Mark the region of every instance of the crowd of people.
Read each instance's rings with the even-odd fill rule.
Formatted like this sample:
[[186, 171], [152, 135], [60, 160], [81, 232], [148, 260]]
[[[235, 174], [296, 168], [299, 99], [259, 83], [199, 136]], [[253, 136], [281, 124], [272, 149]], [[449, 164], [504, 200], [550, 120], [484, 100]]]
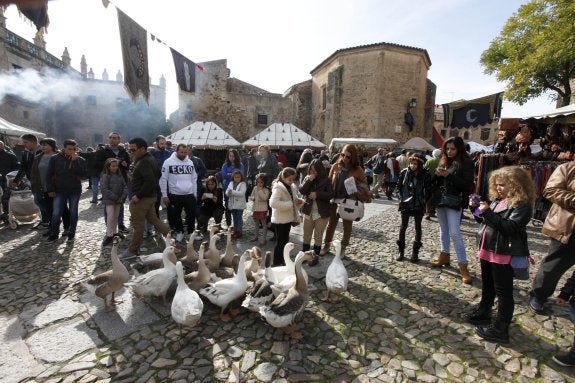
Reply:
[[[108, 137], [109, 142], [96, 150], [80, 152], [76, 141], [70, 139], [63, 141], [61, 149], [53, 138], [38, 139], [29, 133], [21, 137], [24, 149], [20, 160], [0, 141], [0, 186], [6, 190], [29, 180], [34, 200], [40, 211], [40, 220], [34, 227], [45, 230], [46, 241], [53, 242], [60, 238], [60, 227], [68, 241], [74, 241], [78, 219], [78, 205], [82, 191], [82, 180], [89, 179], [93, 203], [97, 203], [100, 193], [104, 211], [103, 246], [131, 231], [128, 248], [119, 256], [124, 260], [136, 257], [145, 237], [156, 231], [165, 236], [170, 232], [178, 242], [197, 229], [205, 236], [211, 221], [232, 230], [232, 239], [243, 239], [244, 210], [250, 208], [256, 234], [249, 241], [266, 244], [269, 230], [273, 233], [269, 240], [275, 241], [272, 266], [284, 265], [283, 252], [293, 227], [303, 223], [303, 251], [313, 250], [315, 256], [308, 266], [316, 265], [319, 258], [330, 252], [336, 226], [341, 219], [343, 226], [341, 245], [343, 255], [352, 238], [354, 221], [342, 218], [338, 212], [338, 202], [349, 198], [368, 203], [384, 194], [390, 200], [397, 198], [400, 221], [395, 261], [404, 261], [407, 244], [406, 232], [411, 219], [415, 228], [409, 261], [417, 264], [422, 246], [422, 219], [436, 217], [439, 224], [439, 253], [431, 263], [431, 267], [445, 267], [451, 263], [451, 242], [463, 284], [471, 284], [473, 280], [468, 269], [468, 260], [460, 226], [467, 209], [478, 223], [478, 257], [481, 268], [482, 299], [464, 315], [464, 320], [475, 325], [478, 336], [488, 341], [507, 343], [514, 310], [513, 279], [526, 278], [530, 258], [526, 228], [532, 218], [535, 195], [535, 186], [530, 174], [519, 166], [505, 166], [490, 173], [487, 196], [474, 196], [476, 169], [461, 137], [452, 137], [427, 156], [404, 150], [396, 156], [382, 148], [365, 161], [355, 145], [349, 144], [332, 154], [323, 151], [315, 155], [311, 149], [304, 150], [296, 161], [275, 155], [265, 144], [242, 155], [237, 149], [228, 149], [224, 163], [216, 173], [210, 176], [202, 160], [194, 155], [193, 147], [180, 144], [173, 146], [159, 135], [151, 147], [143, 138], [134, 138], [124, 145], [118, 132], [111, 132]], [[572, 234], [575, 226], [575, 162], [569, 162], [557, 167], [542, 194], [554, 204], [543, 226], [543, 233], [550, 237], [549, 253], [541, 263], [533, 282], [529, 307], [537, 313], [548, 313], [547, 300], [554, 292], [560, 279], [575, 263], [575, 238]], [[570, 302], [575, 321], [575, 273], [562, 289], [557, 302]], [[571, 350], [554, 358], [558, 364], [575, 367], [575, 341]], [[124, 207], [129, 202], [131, 230], [125, 225]], [[17, 174], [9, 186], [5, 174], [16, 170]], [[160, 219], [160, 205], [166, 209], [167, 223]], [[496, 297], [498, 302], [496, 315], [491, 313]], [[2, 198], [2, 207], [5, 215], [7, 199]]]

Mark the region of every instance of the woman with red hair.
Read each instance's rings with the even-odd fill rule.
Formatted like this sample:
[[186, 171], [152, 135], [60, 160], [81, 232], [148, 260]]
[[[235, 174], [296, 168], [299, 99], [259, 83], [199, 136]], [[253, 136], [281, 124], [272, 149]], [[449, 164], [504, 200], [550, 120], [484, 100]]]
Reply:
[[[342, 149], [339, 157], [331, 168], [328, 177], [333, 186], [335, 200], [345, 198], [358, 199], [364, 202], [371, 202], [367, 180], [359, 160], [357, 149], [353, 144], [347, 144]], [[330, 203], [330, 216], [324, 241], [324, 246], [319, 255], [324, 255], [329, 252], [339, 218], [337, 211], [338, 205], [335, 203]], [[349, 244], [351, 235], [353, 221], [342, 219], [343, 226], [342, 251]], [[358, 191], [350, 195], [347, 191], [344, 182], [348, 177], [353, 177]]]

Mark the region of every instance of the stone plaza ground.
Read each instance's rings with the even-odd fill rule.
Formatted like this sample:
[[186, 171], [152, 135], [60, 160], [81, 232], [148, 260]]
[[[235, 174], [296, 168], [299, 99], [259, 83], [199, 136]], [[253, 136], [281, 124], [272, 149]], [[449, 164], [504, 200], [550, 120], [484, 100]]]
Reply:
[[[201, 322], [197, 327], [184, 330], [182, 338], [170, 315], [170, 307], [134, 297], [127, 288], [120, 291], [123, 302], [111, 313], [104, 310], [102, 301], [85, 291], [78, 282], [95, 273], [109, 268], [109, 247], [101, 248], [104, 231], [102, 205], [89, 204], [89, 190], [80, 201], [80, 220], [75, 242], [48, 243], [31, 225], [22, 225], [15, 230], [0, 225], [0, 382], [377, 382], [556, 382], [575, 381], [575, 370], [556, 365], [550, 358], [571, 345], [574, 333], [566, 308], [553, 305], [554, 316], [536, 315], [527, 308], [529, 281], [517, 281], [515, 317], [510, 329], [511, 344], [503, 346], [486, 342], [475, 335], [474, 327], [462, 321], [461, 315], [480, 299], [481, 291], [475, 240], [476, 222], [469, 220], [461, 221], [474, 285], [462, 285], [456, 265], [441, 269], [430, 268], [430, 261], [438, 251], [438, 223], [424, 220], [424, 243], [419, 264], [395, 261], [399, 217], [395, 202], [376, 200], [368, 206], [366, 217], [354, 225], [352, 242], [344, 259], [350, 278], [348, 291], [335, 303], [325, 303], [320, 298], [325, 292], [325, 272], [333, 254], [322, 257], [318, 266], [306, 267], [310, 280], [311, 298], [299, 326], [304, 336], [301, 340], [291, 339], [280, 330], [272, 328], [254, 313], [243, 311], [228, 324], [219, 319], [219, 309], [206, 302]], [[528, 227], [530, 249], [537, 262], [545, 255], [548, 241], [536, 226]], [[244, 236], [234, 244], [238, 253], [252, 244], [247, 241], [253, 232], [253, 225], [246, 210]], [[143, 253], [159, 251], [164, 243], [159, 237], [145, 239]], [[301, 242], [301, 230], [294, 228], [293, 241]], [[128, 246], [125, 239], [120, 245], [121, 250]], [[274, 243], [268, 243], [264, 249], [272, 249]], [[410, 227], [407, 239], [414, 235]], [[532, 277], [538, 265], [530, 269]]]

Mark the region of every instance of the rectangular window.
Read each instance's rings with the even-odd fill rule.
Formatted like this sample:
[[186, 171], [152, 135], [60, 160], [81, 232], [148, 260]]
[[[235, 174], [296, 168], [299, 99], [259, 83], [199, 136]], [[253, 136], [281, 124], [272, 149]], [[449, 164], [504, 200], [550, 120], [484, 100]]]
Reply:
[[481, 131], [480, 138], [482, 141], [486, 141], [489, 140], [490, 133], [491, 129], [489, 128], [482, 128]]
[[258, 114], [257, 119], [257, 124], [260, 125], [267, 125], [268, 123], [268, 116], [266, 115]]
[[327, 89], [325, 85], [321, 88], [322, 94], [322, 110], [324, 110], [326, 109], [327, 101]]

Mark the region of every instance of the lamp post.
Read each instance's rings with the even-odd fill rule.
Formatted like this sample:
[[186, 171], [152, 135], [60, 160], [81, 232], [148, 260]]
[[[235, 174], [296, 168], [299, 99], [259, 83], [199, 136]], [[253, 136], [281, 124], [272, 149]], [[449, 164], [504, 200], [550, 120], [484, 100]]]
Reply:
[[407, 107], [407, 112], [409, 112], [418, 105], [417, 104], [416, 98], [413, 98], [408, 102]]

